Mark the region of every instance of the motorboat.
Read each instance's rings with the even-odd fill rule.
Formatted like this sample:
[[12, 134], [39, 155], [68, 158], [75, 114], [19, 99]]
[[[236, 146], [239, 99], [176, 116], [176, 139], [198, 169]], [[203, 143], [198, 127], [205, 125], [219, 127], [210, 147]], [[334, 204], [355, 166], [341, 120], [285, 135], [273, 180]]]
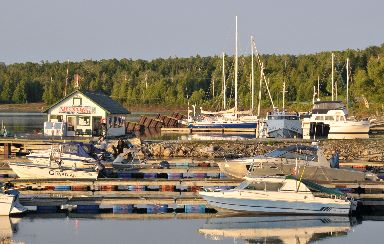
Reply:
[[67, 167], [58, 165], [56, 166], [43, 164], [39, 164], [26, 162], [9, 162], [8, 164], [18, 177], [24, 179], [45, 179], [49, 178], [60, 179], [86, 179], [97, 180], [99, 173], [99, 171], [103, 169], [102, 165], [99, 164], [93, 168], [89, 168], [85, 169], [83, 168]]
[[279, 138], [297, 138], [302, 136], [301, 120], [299, 114], [285, 111], [286, 110], [280, 111], [275, 110], [268, 113], [265, 121], [267, 129], [268, 137]]
[[285, 177], [249, 177], [237, 187], [231, 190], [213, 191], [200, 191], [199, 194], [206, 200], [208, 204], [219, 210], [223, 209], [235, 211], [246, 212], [270, 214], [292, 214], [315, 215], [347, 215], [356, 209], [357, 203], [346, 198], [346, 195], [334, 189], [329, 189], [308, 180], [299, 180], [294, 177], [289, 176]]
[[348, 112], [346, 106], [340, 101], [315, 101], [312, 110], [302, 122], [303, 134], [303, 139], [309, 139], [315, 137], [326, 137], [329, 139], [346, 139], [369, 138], [370, 120], [355, 120], [348, 117]]
[[19, 214], [23, 213], [27, 211], [27, 208], [20, 204], [19, 199], [19, 193], [17, 190], [13, 189], [4, 189], [0, 194], [0, 215], [3, 216], [7, 216], [13, 214]]
[[218, 218], [210, 218], [206, 222], [198, 231], [208, 239], [219, 240], [226, 238], [230, 238], [234, 240], [243, 240], [247, 243], [283, 243], [290, 244], [315, 242], [327, 238], [338, 237], [347, 235], [351, 230], [354, 225], [358, 224], [355, 218], [344, 216], [256, 216], [250, 217], [238, 216], [225, 216]]
[[29, 153], [26, 157], [33, 163], [39, 165], [49, 165], [54, 162], [59, 164], [64, 167], [87, 168], [92, 168], [99, 162], [93, 155], [97, 149], [93, 145], [80, 142], [69, 142], [53, 146], [53, 144], [50, 149], [39, 151], [33, 151]]
[[217, 162], [218, 165], [221, 171], [227, 175], [234, 178], [242, 178], [246, 175], [254, 164], [254, 170], [259, 166], [262, 168], [267, 168], [269, 165], [271, 170], [263, 172], [263, 174], [272, 174], [281, 173], [277, 167], [278, 166], [287, 164], [296, 166], [296, 162], [299, 166], [308, 164], [309, 161], [311, 165], [318, 166], [329, 166], [329, 163], [326, 159], [321, 149], [316, 145], [312, 145], [310, 146], [302, 144], [297, 144], [293, 145], [290, 145], [278, 148], [267, 153], [262, 155], [258, 155], [253, 157], [244, 157], [236, 159], [230, 160], [226, 160]]
[[221, 171], [229, 177], [240, 179], [248, 175], [255, 176], [267, 176], [302, 175], [303, 179], [306, 179], [316, 181], [354, 181], [363, 181], [367, 179], [374, 180], [378, 178], [373, 175], [369, 175], [364, 172], [351, 169], [345, 169], [333, 168], [330, 163], [325, 157], [321, 148], [317, 145], [308, 146], [308, 145], [297, 144], [276, 149], [263, 155], [260, 155], [253, 157], [242, 158], [218, 162], [217, 163]]

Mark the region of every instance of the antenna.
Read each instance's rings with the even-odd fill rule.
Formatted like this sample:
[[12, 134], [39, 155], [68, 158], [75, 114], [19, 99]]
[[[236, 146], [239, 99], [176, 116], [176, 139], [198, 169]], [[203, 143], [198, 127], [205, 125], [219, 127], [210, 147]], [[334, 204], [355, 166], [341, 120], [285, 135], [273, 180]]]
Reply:
[[69, 60], [68, 58], [67, 63], [66, 76], [65, 83], [64, 92], [64, 96], [68, 95], [67, 94], [67, 90], [69, 75]]

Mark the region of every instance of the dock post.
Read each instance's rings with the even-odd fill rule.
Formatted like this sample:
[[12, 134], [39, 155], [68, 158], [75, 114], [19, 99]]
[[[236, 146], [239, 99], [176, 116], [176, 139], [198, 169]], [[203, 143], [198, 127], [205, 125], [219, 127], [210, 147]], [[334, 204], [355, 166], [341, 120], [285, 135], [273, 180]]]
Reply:
[[8, 159], [11, 153], [11, 144], [9, 143], [4, 143], [4, 159]]

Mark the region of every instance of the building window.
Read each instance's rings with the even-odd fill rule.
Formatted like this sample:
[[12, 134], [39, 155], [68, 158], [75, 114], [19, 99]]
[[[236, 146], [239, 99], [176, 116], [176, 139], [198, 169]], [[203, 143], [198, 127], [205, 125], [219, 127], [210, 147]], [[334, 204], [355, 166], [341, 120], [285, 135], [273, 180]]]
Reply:
[[90, 117], [88, 116], [79, 116], [78, 119], [79, 119], [79, 123], [78, 124], [82, 126], [89, 126], [90, 124]]
[[73, 98], [73, 106], [81, 106], [82, 104], [82, 99], [80, 98]]

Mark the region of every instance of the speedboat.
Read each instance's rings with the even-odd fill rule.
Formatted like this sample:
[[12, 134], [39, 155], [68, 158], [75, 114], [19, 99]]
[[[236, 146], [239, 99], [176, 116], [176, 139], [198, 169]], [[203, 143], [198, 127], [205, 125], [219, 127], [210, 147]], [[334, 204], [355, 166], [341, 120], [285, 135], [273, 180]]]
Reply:
[[99, 172], [98, 171], [102, 169], [101, 163], [93, 168], [85, 169], [71, 167], [59, 166], [61, 165], [55, 166], [42, 164], [38, 164], [25, 162], [9, 162], [8, 164], [18, 177], [24, 179], [44, 179], [48, 178], [61, 179], [89, 179], [96, 180], [98, 176]]
[[211, 192], [207, 191], [198, 192], [209, 204], [216, 208], [235, 211], [259, 213], [270, 214], [293, 214], [316, 215], [347, 215], [356, 209], [357, 203], [346, 198], [346, 195], [336, 190], [327, 188], [310, 181], [304, 180], [299, 180], [290, 176], [285, 177], [249, 177], [237, 187], [231, 190], [215, 191]]
[[249, 217], [237, 216], [222, 216], [224, 217], [208, 219], [204, 225], [198, 231], [208, 239], [219, 240], [225, 238], [230, 238], [234, 240], [243, 240], [247, 243], [304, 243], [315, 242], [327, 238], [343, 236], [347, 235], [354, 225], [358, 224], [356, 219], [346, 216], [257, 216]]
[[296, 175], [302, 174], [303, 179], [306, 179], [316, 181], [363, 181], [368, 178], [375, 179], [375, 176], [368, 176], [365, 172], [349, 169], [332, 168], [330, 163], [325, 157], [320, 147], [316, 145], [309, 146], [308, 145], [292, 145], [276, 149], [263, 155], [259, 155], [255, 157], [242, 158], [220, 162], [217, 163], [221, 171], [229, 177], [240, 179], [248, 175], [257, 176], [273, 176]]

